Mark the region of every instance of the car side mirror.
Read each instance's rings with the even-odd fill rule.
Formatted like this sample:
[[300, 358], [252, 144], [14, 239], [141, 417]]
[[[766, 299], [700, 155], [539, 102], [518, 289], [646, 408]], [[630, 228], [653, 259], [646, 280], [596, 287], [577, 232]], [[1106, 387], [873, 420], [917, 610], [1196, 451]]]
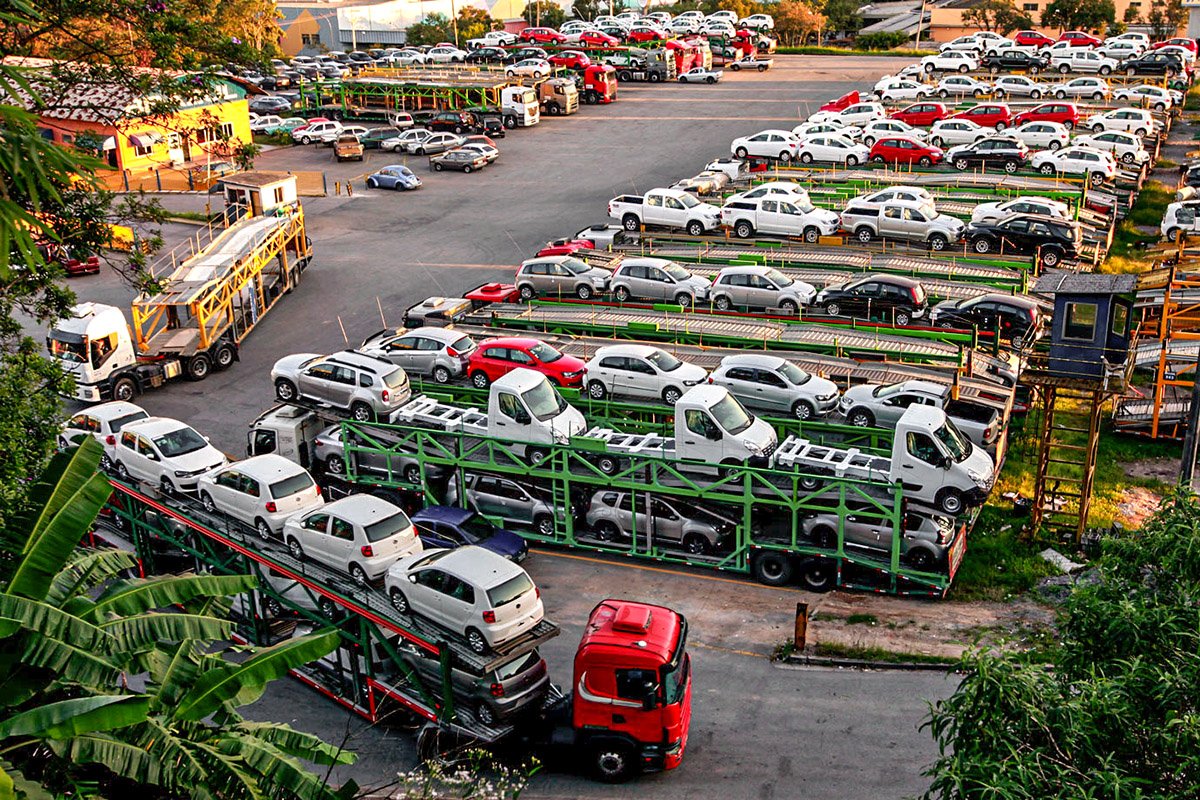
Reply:
[[414, 574], [410, 574], [407, 576], [409, 581], [414, 584], [417, 582], [417, 576]]
[[161, 460], [157, 454], [153, 453], [147, 453], [148, 460], [157, 462]]

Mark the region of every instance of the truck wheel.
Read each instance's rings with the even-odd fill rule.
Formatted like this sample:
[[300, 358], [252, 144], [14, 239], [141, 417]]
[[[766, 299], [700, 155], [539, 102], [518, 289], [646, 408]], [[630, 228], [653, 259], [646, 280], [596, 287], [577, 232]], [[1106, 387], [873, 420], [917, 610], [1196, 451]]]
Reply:
[[707, 555], [712, 551], [712, 546], [709, 540], [700, 534], [694, 533], [688, 535], [684, 538], [683, 545], [685, 552], [691, 555]]
[[548, 515], [543, 514], [535, 517], [534, 522], [534, 528], [536, 532], [547, 537], [554, 535], [554, 522], [552, 517]]
[[470, 378], [473, 386], [479, 389], [487, 389], [491, 382], [487, 374], [482, 371], [478, 370], [471, 374]]
[[820, 478], [813, 475], [802, 475], [798, 480], [798, 484], [803, 490], [811, 492], [820, 488], [823, 484], [823, 482]]
[[186, 374], [188, 379], [194, 381], [199, 381], [205, 379], [211, 371], [212, 363], [207, 354], [201, 353], [193, 356], [187, 361], [186, 368]]
[[862, 408], [853, 408], [847, 415], [847, 420], [850, 425], [857, 427], [873, 427], [875, 424], [875, 419], [873, 415], [869, 410]]
[[624, 742], [616, 741], [595, 746], [591, 757], [593, 773], [598, 780], [608, 783], [621, 783], [630, 779], [634, 773], [635, 767], [635, 759], [632, 747]]
[[803, 238], [806, 243], [817, 243], [820, 236], [819, 230], [816, 227], [810, 226], [803, 231]]
[[112, 388], [112, 395], [114, 400], [130, 402], [136, 395], [136, 384], [133, 379], [127, 376], [117, 378], [113, 383]]
[[678, 387], [670, 386], [662, 391], [662, 398], [666, 404], [673, 407], [678, 402], [682, 395], [682, 392]]
[[224, 370], [230, 367], [236, 359], [236, 349], [231, 342], [224, 342], [217, 347], [214, 353], [213, 360], [213, 366], [218, 370]]
[[375, 412], [368, 404], [361, 402], [357, 402], [351, 405], [351, 415], [353, 419], [359, 422], [371, 422], [375, 420]]
[[800, 568], [800, 579], [803, 586], [808, 590], [819, 593], [830, 591], [836, 584], [836, 566], [831, 559], [816, 558], [805, 562]]
[[515, 115], [506, 115], [503, 120], [505, 128], [510, 129], [516, 129], [518, 121]]
[[773, 586], [783, 586], [791, 582], [793, 567], [791, 560], [785, 553], [774, 551], [765, 551], [759, 553], [752, 562], [752, 569], [755, 579], [766, 585]]
[[297, 398], [298, 394], [296, 386], [289, 380], [284, 378], [276, 379], [275, 386], [277, 399], [286, 402], [292, 402]]
[[735, 226], [735, 234], [740, 238], [750, 238], [753, 234], [754, 230], [752, 225], [748, 222], [742, 221]]
[[807, 420], [812, 419], [815, 415], [815, 410], [809, 402], [802, 400], [797, 400], [792, 407], [792, 413], [795, 418], [801, 420]]
[[951, 488], [944, 488], [937, 493], [936, 498], [936, 506], [949, 515], [956, 516], [964, 510], [965, 504], [963, 496], [958, 490]]
[[583, 99], [585, 104], [597, 104], [599, 101], [599, 94], [594, 90], [589, 90], [584, 93]]
[[633, 232], [638, 230], [641, 224], [639, 218], [633, 214], [626, 214], [622, 220], [622, 224], [625, 230]]
[[692, 221], [687, 224], [686, 229], [687, 233], [692, 236], [699, 236], [703, 234], [705, 230], [703, 224], [697, 221]]
[[553, 116], [559, 116], [562, 110], [560, 106], [556, 103], [552, 102], [547, 105], [547, 111], [548, 115]]

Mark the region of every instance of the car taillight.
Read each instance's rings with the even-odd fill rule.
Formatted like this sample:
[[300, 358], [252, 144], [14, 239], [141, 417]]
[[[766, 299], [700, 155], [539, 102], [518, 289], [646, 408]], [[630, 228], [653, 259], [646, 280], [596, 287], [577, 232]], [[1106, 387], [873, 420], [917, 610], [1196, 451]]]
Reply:
[[488, 610], [482, 612], [482, 618], [485, 623], [494, 624], [496, 621], [496, 615], [494, 610]]
[[381, 390], [381, 399], [386, 402], [389, 400], [390, 394], [386, 388]]
[[371, 545], [365, 545], [360, 548], [361, 556], [369, 558], [374, 556], [373, 549]]
[[447, 354], [451, 357], [456, 357], [460, 354], [455, 348], [447, 346]]
[[714, 381], [711, 375], [707, 377], [706, 381], [709, 385], [714, 383]]
[[116, 445], [116, 436], [111, 434], [106, 437], [106, 443], [109, 445]]
[[989, 426], [985, 428], [983, 437], [985, 441], [990, 441], [992, 437], [992, 428]]
[[918, 287], [910, 287], [910, 291], [912, 299], [915, 303], [919, 305], [921, 301], [917, 288]]
[[268, 513], [275, 513], [277, 510], [277, 506], [274, 501], [270, 501], [266, 503], [265, 508]]
[[539, 588], [535, 586], [535, 595], [537, 599], [540, 599], [540, 588]]
[[502, 684], [498, 683], [491, 683], [490, 688], [491, 696], [499, 698], [504, 696], [505, 690]]

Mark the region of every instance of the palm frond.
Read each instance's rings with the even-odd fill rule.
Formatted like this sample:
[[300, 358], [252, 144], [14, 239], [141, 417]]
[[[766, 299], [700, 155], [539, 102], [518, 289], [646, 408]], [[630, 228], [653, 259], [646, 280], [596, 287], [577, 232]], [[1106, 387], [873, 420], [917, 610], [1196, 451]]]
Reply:
[[0, 757], [0, 800], [44, 800], [54, 800], [54, 796], [43, 787], [40, 783], [26, 778], [21, 771], [4, 759]]
[[13, 595], [0, 594], [0, 619], [13, 622], [30, 633], [43, 637], [64, 641], [102, 653], [109, 652], [116, 641], [101, 628], [44, 602]]
[[116, 639], [118, 649], [124, 653], [140, 653], [152, 650], [159, 641], [177, 642], [189, 639], [225, 640], [234, 627], [231, 621], [210, 617], [170, 612], [164, 613], [150, 612], [128, 617], [122, 617], [100, 625], [100, 627]]
[[296, 730], [284, 724], [249, 722], [245, 722], [236, 726], [236, 730], [270, 744], [288, 754], [320, 765], [353, 764], [357, 758], [354, 753], [328, 744], [318, 737], [311, 734]]
[[151, 682], [157, 688], [152, 701], [152, 707], [156, 712], [164, 706], [173, 708], [194, 683], [201, 670], [200, 663], [194, 652], [194, 643], [188, 640], [183, 640], [173, 646], [160, 646], [148, 656], [146, 662]]
[[52, 605], [61, 606], [63, 602], [81, 593], [95, 588], [118, 576], [121, 572], [137, 567], [136, 554], [114, 549], [79, 551], [53, 579], [50, 589], [46, 596], [46, 601]]
[[144, 579], [134, 579], [114, 582], [98, 597], [90, 611], [90, 618], [99, 622], [111, 614], [124, 615], [139, 614], [149, 610], [187, 602], [196, 598], [239, 594], [254, 588], [258, 581], [252, 576], [182, 575], [169, 575]]
[[163, 785], [164, 772], [162, 763], [143, 747], [123, 741], [105, 733], [91, 733], [80, 735], [64, 741], [51, 741], [47, 743], [59, 757], [80, 764], [96, 764], [101, 765], [117, 776], [139, 783], [154, 785]]
[[45, 669], [54, 673], [62, 680], [102, 690], [110, 688], [123, 671], [106, 657], [85, 647], [80, 647], [53, 639], [31, 635], [23, 638], [21, 662], [28, 667]]
[[250, 737], [227, 736], [217, 746], [230, 757], [240, 758], [262, 778], [260, 782], [270, 795], [294, 797], [300, 800], [335, 800], [334, 791], [323, 781], [303, 767], [298, 761], [270, 743]]
[[145, 720], [148, 711], [149, 698], [133, 695], [99, 695], [64, 700], [35, 707], [0, 722], [0, 739], [18, 736], [47, 739], [66, 739], [80, 734], [124, 728]]

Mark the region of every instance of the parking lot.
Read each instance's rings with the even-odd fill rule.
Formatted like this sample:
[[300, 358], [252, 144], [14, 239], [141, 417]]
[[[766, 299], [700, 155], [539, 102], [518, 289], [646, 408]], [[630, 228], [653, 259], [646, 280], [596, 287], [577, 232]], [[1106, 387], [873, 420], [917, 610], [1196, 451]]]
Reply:
[[[241, 349], [241, 363], [198, 384], [179, 383], [138, 400], [151, 412], [188, 421], [233, 456], [245, 452], [245, 425], [274, 401], [269, 372], [275, 359], [293, 352], [329, 353], [399, 321], [405, 308], [431, 295], [454, 296], [483, 282], [510, 279], [515, 266], [547, 240], [606, 220], [606, 203], [613, 195], [668, 185], [726, 152], [732, 138], [769, 127], [789, 128], [827, 99], [854, 88], [867, 88], [902, 59], [781, 57], [768, 74], [727, 73], [719, 85], [621, 84], [617, 104], [583, 107], [575, 117], [547, 118], [532, 130], [516, 130], [498, 142], [503, 155], [479, 174], [433, 173], [424, 158], [369, 151], [364, 163], [335, 164], [328, 148], [277, 148], [258, 157], [257, 168], [268, 170], [326, 170], [329, 187], [351, 181], [354, 194], [303, 201], [316, 256], [299, 289], [266, 318]], [[553, 552], [538, 552], [529, 565], [564, 633], [544, 649], [557, 678], [570, 675], [570, 659], [588, 611], [596, 601], [613, 594], [672, 605], [689, 617], [695, 651], [695, 715], [688, 757], [681, 770], [614, 789], [573, 775], [551, 774], [537, 778], [528, 797], [875, 798], [907, 796], [923, 789], [920, 768], [935, 755], [929, 735], [917, 731], [928, 701], [948, 693], [953, 681], [940, 674], [794, 670], [771, 665], [767, 656], [789, 636], [796, 601], [814, 598], [796, 590], [767, 588], [743, 579], [626, 564]], [[348, 730], [363, 759], [338, 777], [354, 777], [362, 786], [386, 784], [396, 771], [413, 765], [412, 738], [405, 732], [370, 727], [295, 682], [275, 684], [250, 713], [320, 733], [335, 742]], [[426, 183], [419, 191], [404, 193], [364, 189], [365, 175], [391, 163], [407, 163]], [[127, 306], [130, 292], [108, 272], [72, 283], [79, 298]], [[167, 208], [196, 208], [205, 198], [166, 196]], [[176, 240], [188, 230], [170, 225], [167, 238]]]

